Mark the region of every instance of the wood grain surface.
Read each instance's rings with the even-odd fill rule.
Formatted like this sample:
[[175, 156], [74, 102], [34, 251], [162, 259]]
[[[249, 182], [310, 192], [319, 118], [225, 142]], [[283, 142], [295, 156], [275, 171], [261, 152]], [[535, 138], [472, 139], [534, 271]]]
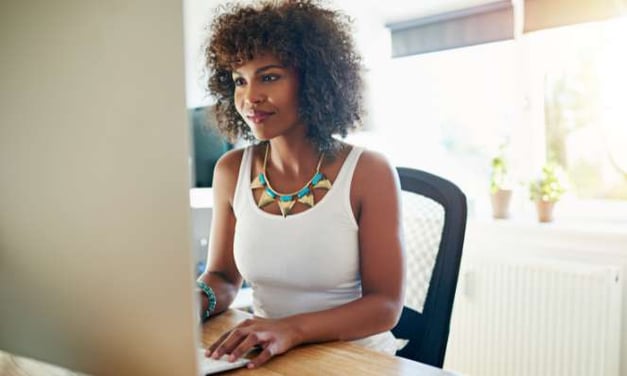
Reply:
[[[322, 344], [306, 345], [293, 349], [287, 353], [274, 358], [258, 369], [250, 369], [242, 368], [222, 373], [220, 375], [273, 376], [283, 375], [314, 376], [353, 375], [428, 376], [451, 376], [456, 374], [409, 360], [374, 351], [348, 342], [331, 342]], [[0, 351], [0, 376], [77, 376], [82, 374], [30, 359], [20, 357]], [[202, 344], [207, 347], [223, 333], [247, 318], [252, 317], [248, 312], [231, 309], [207, 321], [202, 327]]]
[[[294, 375], [311, 376], [350, 375], [432, 376], [449, 376], [454, 374], [440, 369], [409, 360], [374, 351], [348, 342], [332, 342], [322, 344], [306, 345], [291, 350], [287, 353], [274, 358], [258, 369], [253, 370], [241, 369], [225, 372], [224, 375]], [[204, 345], [208, 346], [222, 334], [250, 316], [248, 313], [236, 310], [230, 310], [207, 321], [202, 328], [202, 340]]]

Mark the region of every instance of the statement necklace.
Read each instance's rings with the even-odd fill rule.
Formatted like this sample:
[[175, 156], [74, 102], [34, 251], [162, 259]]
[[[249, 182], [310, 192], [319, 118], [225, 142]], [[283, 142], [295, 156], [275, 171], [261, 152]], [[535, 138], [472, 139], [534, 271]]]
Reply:
[[253, 179], [251, 183], [251, 189], [254, 190], [260, 188], [264, 189], [260, 198], [257, 204], [260, 209], [276, 200], [277, 203], [284, 218], [287, 216], [293, 207], [296, 200], [311, 207], [315, 206], [313, 189], [320, 188], [329, 190], [332, 186], [331, 182], [319, 171], [324, 157], [324, 153], [322, 153], [313, 176], [302, 188], [295, 192], [287, 194], [280, 193], [273, 189], [267, 177], [266, 172], [269, 144], [267, 144], [265, 152], [262, 172]]

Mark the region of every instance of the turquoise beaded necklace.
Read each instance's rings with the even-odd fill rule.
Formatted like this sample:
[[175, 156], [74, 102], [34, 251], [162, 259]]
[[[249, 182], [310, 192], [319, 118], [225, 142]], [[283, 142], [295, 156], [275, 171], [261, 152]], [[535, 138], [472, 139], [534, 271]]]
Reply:
[[280, 193], [273, 189], [267, 177], [266, 172], [267, 163], [269, 148], [269, 142], [266, 146], [262, 171], [251, 181], [251, 189], [254, 190], [260, 188], [264, 189], [257, 204], [260, 209], [271, 203], [276, 201], [283, 216], [286, 217], [293, 207], [296, 201], [298, 201], [311, 207], [315, 205], [313, 190], [319, 188], [328, 190], [332, 187], [332, 183], [319, 171], [325, 154], [321, 153], [320, 159], [317, 165], [316, 170], [312, 178], [299, 190], [288, 194]]

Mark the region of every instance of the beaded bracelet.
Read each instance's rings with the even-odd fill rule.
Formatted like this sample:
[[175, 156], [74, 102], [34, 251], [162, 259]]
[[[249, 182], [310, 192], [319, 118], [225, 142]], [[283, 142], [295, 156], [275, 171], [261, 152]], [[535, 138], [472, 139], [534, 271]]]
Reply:
[[203, 314], [202, 321], [206, 320], [212, 314], [215, 309], [216, 305], [216, 296], [212, 288], [208, 286], [205, 282], [201, 281], [197, 281], [197, 285], [208, 298], [208, 305], [207, 309]]

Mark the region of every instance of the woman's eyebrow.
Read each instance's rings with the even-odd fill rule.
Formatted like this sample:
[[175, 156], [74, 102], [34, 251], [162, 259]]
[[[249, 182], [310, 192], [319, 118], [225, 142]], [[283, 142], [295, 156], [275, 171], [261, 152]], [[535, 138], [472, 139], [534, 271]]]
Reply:
[[285, 66], [277, 64], [270, 64], [257, 69], [255, 72], [258, 74], [270, 69], [274, 68], [285, 69]]
[[[281, 69], [285, 69], [286, 67], [282, 65], [276, 64], [270, 64], [261, 67], [255, 70], [255, 74], [259, 74], [264, 72], [270, 69], [276, 68]], [[241, 73], [237, 70], [233, 70], [232, 73], [233, 74], [241, 75]]]

